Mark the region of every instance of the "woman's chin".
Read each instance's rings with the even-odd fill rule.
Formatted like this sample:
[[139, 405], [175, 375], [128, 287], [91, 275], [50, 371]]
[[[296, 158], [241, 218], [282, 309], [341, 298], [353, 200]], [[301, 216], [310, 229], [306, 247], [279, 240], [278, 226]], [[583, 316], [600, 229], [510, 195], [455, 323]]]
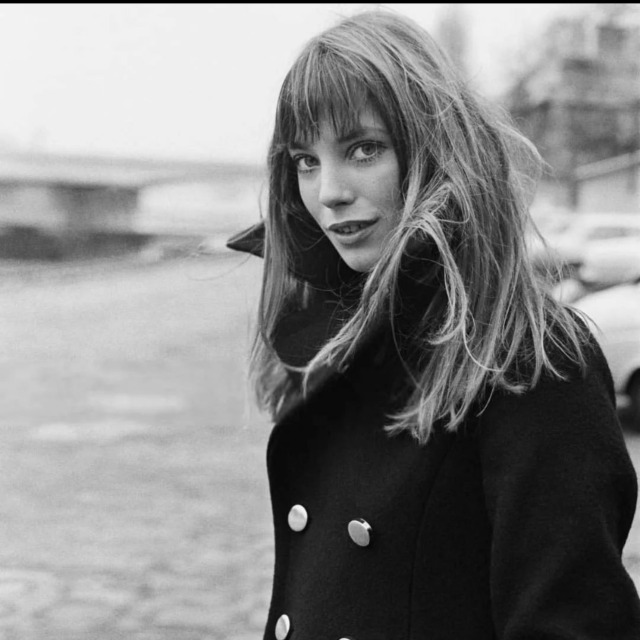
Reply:
[[344, 262], [354, 271], [364, 273], [372, 270], [376, 263], [379, 257], [377, 253], [373, 255], [369, 252], [339, 252]]

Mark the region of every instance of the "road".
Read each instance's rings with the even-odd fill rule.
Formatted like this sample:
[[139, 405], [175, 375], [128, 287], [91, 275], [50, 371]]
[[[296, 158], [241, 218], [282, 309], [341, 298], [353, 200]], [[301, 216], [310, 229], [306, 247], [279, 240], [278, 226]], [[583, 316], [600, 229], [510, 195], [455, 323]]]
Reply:
[[[264, 458], [269, 423], [255, 411], [244, 378], [261, 265], [258, 259], [234, 256], [187, 258], [151, 265], [100, 263], [87, 267], [21, 270], [4, 267], [0, 284], [0, 371], [4, 389], [0, 426], [0, 640], [254, 640], [260, 638], [267, 610], [273, 558], [271, 526]], [[637, 517], [625, 554], [625, 564], [640, 585], [640, 521]], [[640, 468], [640, 435], [626, 434], [636, 469]]]
[[90, 277], [72, 269], [31, 274], [27, 283], [13, 273], [0, 284], [1, 377], [4, 389], [0, 423], [0, 631], [2, 640], [130, 639], [135, 640], [242, 640], [259, 637], [265, 620], [272, 567], [271, 526], [264, 462], [268, 425], [253, 409], [244, 379], [251, 320], [259, 282], [259, 260], [232, 256], [218, 259], [183, 259], [147, 267], [89, 269]]

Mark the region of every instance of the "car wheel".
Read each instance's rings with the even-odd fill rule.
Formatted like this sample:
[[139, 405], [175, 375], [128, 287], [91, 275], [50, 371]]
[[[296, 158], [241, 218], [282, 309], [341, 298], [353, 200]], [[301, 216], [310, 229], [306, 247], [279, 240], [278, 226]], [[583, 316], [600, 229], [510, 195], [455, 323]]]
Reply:
[[628, 386], [628, 394], [630, 401], [630, 414], [631, 426], [635, 431], [640, 432], [640, 370], [633, 375], [633, 376]]

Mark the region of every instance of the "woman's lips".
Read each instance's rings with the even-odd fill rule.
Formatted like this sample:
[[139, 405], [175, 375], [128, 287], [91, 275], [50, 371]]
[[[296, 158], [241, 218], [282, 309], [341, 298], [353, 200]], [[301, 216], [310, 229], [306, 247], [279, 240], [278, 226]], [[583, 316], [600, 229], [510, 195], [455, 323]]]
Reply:
[[336, 240], [343, 244], [353, 244], [362, 240], [377, 222], [377, 219], [373, 220], [356, 220], [333, 224], [328, 227], [328, 230]]

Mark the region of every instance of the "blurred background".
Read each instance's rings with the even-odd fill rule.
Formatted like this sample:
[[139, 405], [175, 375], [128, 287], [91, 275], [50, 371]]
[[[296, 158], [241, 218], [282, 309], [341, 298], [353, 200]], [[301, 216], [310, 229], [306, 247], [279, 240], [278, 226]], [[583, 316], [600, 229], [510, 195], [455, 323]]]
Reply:
[[[255, 409], [244, 378], [261, 272], [261, 261], [225, 250], [225, 238], [259, 220], [264, 200], [264, 164], [279, 84], [306, 40], [342, 17], [380, 4], [143, 4], [0, 4], [0, 317], [0, 368], [4, 389], [0, 415], [0, 640], [86, 639], [185, 640], [260, 638], [267, 611], [273, 558], [270, 514], [264, 458], [270, 423]], [[637, 470], [640, 466], [640, 13], [638, 4], [395, 4], [383, 5], [417, 20], [438, 39], [474, 88], [508, 111], [549, 164], [530, 207], [540, 233], [532, 228], [528, 245], [538, 268], [556, 273], [553, 294], [589, 313], [612, 368], [623, 429]], [[625, 551], [624, 563], [640, 586], [640, 523], [637, 518]]]

